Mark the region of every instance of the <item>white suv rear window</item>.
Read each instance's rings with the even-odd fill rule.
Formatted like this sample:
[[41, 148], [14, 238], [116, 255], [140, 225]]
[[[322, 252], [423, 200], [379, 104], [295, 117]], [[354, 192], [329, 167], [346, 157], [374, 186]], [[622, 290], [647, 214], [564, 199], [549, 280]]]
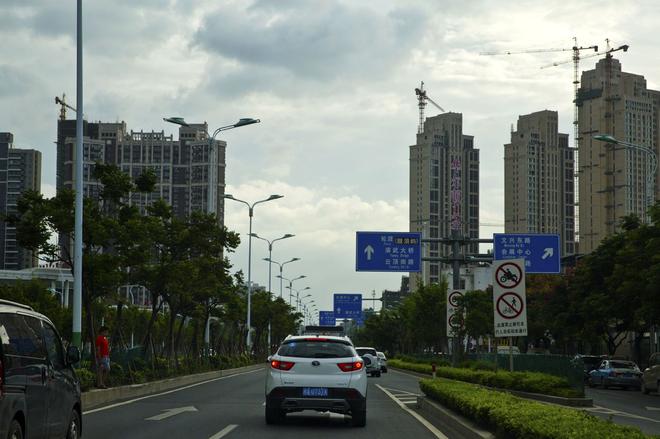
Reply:
[[353, 357], [355, 354], [351, 346], [340, 342], [320, 341], [311, 341], [301, 340], [288, 342], [282, 345], [278, 351], [278, 355], [290, 357], [313, 358], [340, 358]]

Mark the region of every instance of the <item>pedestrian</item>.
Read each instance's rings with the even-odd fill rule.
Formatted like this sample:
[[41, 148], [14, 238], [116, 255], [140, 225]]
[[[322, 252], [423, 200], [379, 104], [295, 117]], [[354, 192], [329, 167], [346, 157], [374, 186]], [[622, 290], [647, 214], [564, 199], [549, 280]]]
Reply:
[[106, 326], [101, 326], [98, 333], [95, 344], [96, 348], [97, 384], [97, 388], [107, 389], [106, 381], [110, 370], [109, 345], [108, 338], [109, 328]]

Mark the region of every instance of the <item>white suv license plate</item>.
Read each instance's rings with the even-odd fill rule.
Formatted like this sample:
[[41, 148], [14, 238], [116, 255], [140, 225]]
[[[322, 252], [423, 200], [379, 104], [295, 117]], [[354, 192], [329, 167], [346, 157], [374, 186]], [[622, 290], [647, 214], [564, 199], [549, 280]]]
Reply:
[[302, 392], [303, 397], [328, 397], [328, 388], [319, 388], [307, 387], [303, 387]]

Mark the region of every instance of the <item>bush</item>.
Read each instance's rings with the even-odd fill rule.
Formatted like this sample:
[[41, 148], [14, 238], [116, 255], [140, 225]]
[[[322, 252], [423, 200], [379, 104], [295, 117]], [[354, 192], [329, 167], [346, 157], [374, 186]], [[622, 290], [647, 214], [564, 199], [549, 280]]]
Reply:
[[580, 439], [584, 438], [623, 439], [639, 439], [648, 438], [639, 429], [615, 424], [597, 418], [583, 411], [544, 404], [519, 398], [507, 393], [487, 389], [472, 384], [442, 379], [424, 379], [420, 381], [420, 389], [429, 397], [475, 421], [484, 427], [495, 432], [496, 437], [505, 437], [509, 439], [537, 438], [542, 439]]
[[[501, 389], [512, 390], [563, 397], [582, 397], [583, 395], [571, 387], [566, 379], [551, 375], [537, 372], [511, 372], [500, 370], [496, 371], [446, 367], [439, 367], [435, 370], [437, 376], [459, 381], [468, 382]], [[392, 359], [390, 366], [411, 370], [422, 373], [432, 374], [432, 366], [424, 364], [406, 363]]]
[[96, 377], [94, 373], [88, 369], [84, 368], [80, 368], [75, 370], [77, 376], [80, 382], [81, 391], [86, 391], [90, 389], [95, 386], [96, 382]]

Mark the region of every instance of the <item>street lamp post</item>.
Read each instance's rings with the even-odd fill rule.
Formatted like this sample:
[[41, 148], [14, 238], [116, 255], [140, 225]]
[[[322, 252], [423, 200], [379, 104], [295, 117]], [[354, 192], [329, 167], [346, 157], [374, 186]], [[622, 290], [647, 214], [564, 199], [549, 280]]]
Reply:
[[293, 289], [292, 286], [294, 281], [301, 279], [306, 278], [305, 274], [292, 279], [288, 279], [283, 277], [280, 275], [281, 276], [276, 276], [278, 277], [289, 282], [289, 286], [287, 287], [290, 291], [289, 298], [289, 305], [293, 304], [292, 303], [292, 293]]
[[[212, 214], [217, 214], [216, 204], [217, 202], [217, 170], [218, 166], [217, 161], [217, 150], [215, 147], [215, 138], [220, 132], [248, 125], [259, 123], [260, 119], [246, 118], [242, 118], [237, 122], [230, 125], [220, 127], [215, 130], [212, 135], [205, 129], [208, 140], [209, 167], [208, 180], [207, 203], [207, 213]], [[210, 311], [206, 322], [204, 338], [205, 348], [208, 351], [210, 340]], [[169, 117], [162, 119], [167, 122], [186, 127], [191, 126], [181, 117]]]
[[[628, 148], [640, 150], [646, 153], [650, 159], [647, 163], [647, 172], [645, 184], [645, 196], [647, 207], [648, 208], [652, 206], [654, 199], [654, 181], [658, 166], [658, 161], [657, 154], [650, 148], [624, 141], [619, 140], [610, 135], [599, 134], [592, 137], [597, 140], [616, 145], [621, 145]], [[646, 211], [646, 216], [647, 222], [650, 222], [650, 215]]]
[[[268, 243], [269, 257], [263, 259], [269, 262], [269, 269], [268, 290], [270, 294], [272, 294], [271, 285], [272, 274], [271, 269], [272, 263], [277, 263], [272, 260], [272, 252], [273, 244], [277, 241], [290, 238], [296, 236], [292, 234], [286, 234], [279, 238], [271, 240], [258, 236], [256, 233], [252, 233], [251, 236], [258, 239], [262, 240]], [[292, 262], [295, 260], [299, 260], [299, 258], [293, 258], [292, 260], [288, 261], [283, 264], [279, 264], [281, 269], [282, 265], [286, 264], [288, 262]]]
[[271, 195], [266, 199], [257, 201], [251, 204], [246, 201], [238, 199], [229, 194], [224, 194], [225, 199], [233, 200], [244, 204], [248, 207], [249, 211], [248, 258], [248, 281], [247, 304], [247, 331], [246, 346], [249, 352], [251, 352], [251, 294], [252, 290], [251, 273], [251, 253], [252, 231], [252, 221], [254, 213], [254, 207], [258, 204], [278, 199], [284, 197], [281, 195]]
[[[268, 243], [269, 257], [264, 259], [268, 260], [269, 264], [268, 279], [268, 283], [269, 301], [273, 293], [271, 287], [272, 274], [271, 270], [272, 262], [272, 252], [273, 244], [277, 241], [290, 238], [296, 236], [292, 234], [286, 234], [279, 238], [271, 240], [266, 239], [259, 236], [255, 233], [250, 233], [252, 237], [262, 240]], [[271, 322], [269, 317], [268, 330], [268, 345], [270, 350], [271, 344]]]
[[283, 279], [285, 279], [283, 276], [283, 266], [289, 263], [301, 260], [301, 258], [299, 258], [295, 257], [290, 260], [280, 263], [271, 259], [272, 258], [264, 258], [264, 260], [277, 264], [279, 267], [280, 274], [276, 277], [280, 278], [280, 298], [284, 297], [283, 296], [283, 287], [282, 283]]
[[[207, 213], [216, 213], [217, 193], [217, 150], [214, 143], [216, 137], [220, 132], [248, 125], [259, 123], [260, 119], [246, 118], [242, 118], [237, 122], [230, 125], [220, 127], [215, 130], [211, 136], [205, 128], [205, 132], [209, 141], [209, 189], [207, 193]], [[169, 117], [167, 118], [163, 118], [164, 121], [186, 127], [191, 126], [181, 117]]]

